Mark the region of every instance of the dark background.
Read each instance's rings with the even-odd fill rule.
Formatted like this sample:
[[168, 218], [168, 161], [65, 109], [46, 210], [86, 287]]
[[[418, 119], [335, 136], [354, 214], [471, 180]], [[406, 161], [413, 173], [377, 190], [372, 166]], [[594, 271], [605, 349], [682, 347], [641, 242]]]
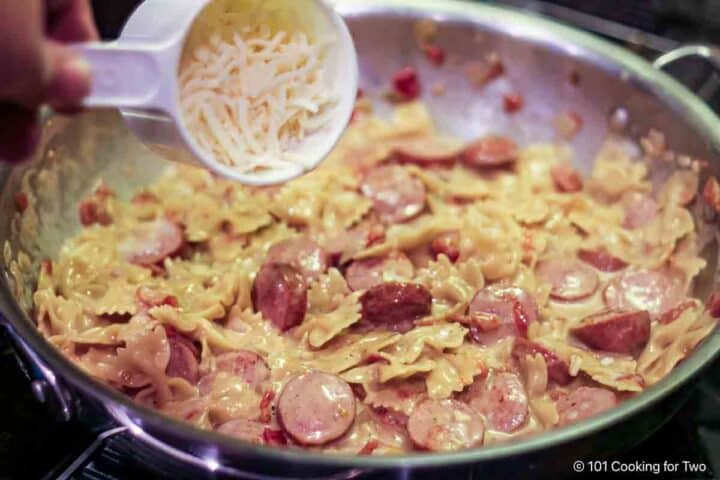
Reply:
[[[678, 43], [702, 41], [720, 43], [720, 0], [556, 0], [550, 1], [506, 0], [493, 2], [528, 9], [598, 33], [625, 45], [650, 58]], [[93, 433], [80, 425], [58, 423], [32, 396], [27, 379], [18, 367], [7, 343], [0, 339], [0, 478], [25, 479], [41, 478], [70, 461], [94, 438]], [[624, 461], [661, 462], [665, 460], [680, 462], [687, 460], [705, 463], [716, 472], [720, 472], [720, 362], [716, 362], [695, 385], [690, 400], [670, 422], [643, 444], [619, 458]], [[116, 450], [93, 461], [78, 478], [108, 479], [113, 478], [152, 478], [145, 465], [129, 456], [119, 456]], [[96, 15], [103, 38], [115, 38], [126, 18], [138, 2], [134, 0], [94, 0]]]

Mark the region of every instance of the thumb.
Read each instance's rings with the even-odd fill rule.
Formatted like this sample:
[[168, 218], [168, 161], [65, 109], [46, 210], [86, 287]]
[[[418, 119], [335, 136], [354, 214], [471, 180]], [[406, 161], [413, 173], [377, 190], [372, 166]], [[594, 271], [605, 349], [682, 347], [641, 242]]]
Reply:
[[66, 46], [50, 41], [47, 46], [49, 54], [51, 67], [51, 73], [46, 92], [45, 102], [58, 111], [65, 112], [72, 112], [80, 109], [84, 98], [89, 94], [91, 86], [91, 68], [89, 63], [79, 54]]

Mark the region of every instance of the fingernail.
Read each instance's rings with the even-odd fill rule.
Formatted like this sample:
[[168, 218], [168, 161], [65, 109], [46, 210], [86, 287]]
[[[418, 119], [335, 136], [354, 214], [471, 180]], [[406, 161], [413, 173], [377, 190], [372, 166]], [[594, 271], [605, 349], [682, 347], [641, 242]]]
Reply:
[[74, 78], [79, 79], [89, 80], [91, 72], [91, 65], [85, 58], [81, 57], [75, 57], [67, 62], [62, 68], [64, 74]]
[[90, 87], [91, 67], [87, 60], [81, 57], [74, 57], [62, 63], [56, 71], [49, 90], [49, 94], [48, 103], [55, 108], [73, 108], [77, 107], [79, 103], [90, 91]]

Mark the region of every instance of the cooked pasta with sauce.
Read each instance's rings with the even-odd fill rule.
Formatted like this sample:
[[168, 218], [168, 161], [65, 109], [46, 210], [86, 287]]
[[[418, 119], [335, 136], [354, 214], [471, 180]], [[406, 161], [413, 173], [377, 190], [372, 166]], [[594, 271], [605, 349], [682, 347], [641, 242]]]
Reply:
[[84, 371], [137, 401], [175, 418], [257, 444], [352, 454], [398, 454], [414, 451], [452, 451], [505, 442], [588, 419], [659, 382], [715, 328], [718, 305], [707, 307], [689, 295], [693, 278], [704, 268], [688, 204], [694, 200], [698, 176], [690, 170], [677, 171], [658, 191], [651, 188], [645, 164], [632, 158], [620, 143], [607, 142], [598, 156], [591, 175], [584, 179], [571, 165], [572, 151], [558, 143], [520, 148], [510, 138], [491, 136], [466, 144], [439, 135], [422, 103], [399, 104], [391, 120], [358, 115], [334, 153], [319, 169], [282, 187], [250, 188], [219, 179], [207, 172], [180, 165], [126, 202], [102, 184], [80, 207], [83, 230], [67, 242], [56, 259], [43, 265], [34, 299], [39, 330]]

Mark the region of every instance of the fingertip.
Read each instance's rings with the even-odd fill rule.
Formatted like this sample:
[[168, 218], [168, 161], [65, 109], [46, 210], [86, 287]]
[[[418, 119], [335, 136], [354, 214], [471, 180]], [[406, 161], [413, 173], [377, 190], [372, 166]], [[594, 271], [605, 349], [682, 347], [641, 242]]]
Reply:
[[63, 55], [61, 59], [56, 62], [52, 78], [49, 85], [47, 103], [56, 110], [67, 111], [74, 111], [80, 109], [82, 104], [82, 100], [87, 96], [90, 91], [91, 85], [91, 66], [85, 59], [77, 55], [73, 54], [71, 55]]

